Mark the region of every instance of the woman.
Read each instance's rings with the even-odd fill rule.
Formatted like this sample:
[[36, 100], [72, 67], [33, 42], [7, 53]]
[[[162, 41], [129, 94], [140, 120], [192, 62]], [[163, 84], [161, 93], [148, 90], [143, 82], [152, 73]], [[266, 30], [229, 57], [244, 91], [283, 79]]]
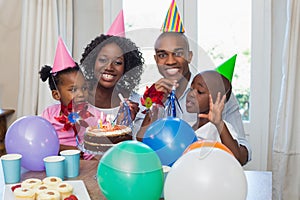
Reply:
[[87, 45], [80, 61], [81, 66], [84, 74], [89, 83], [89, 102], [97, 107], [109, 116], [112, 116], [110, 120], [112, 120], [117, 114], [120, 107], [121, 101], [118, 95], [121, 94], [125, 99], [130, 109], [132, 121], [134, 119], [134, 128], [133, 133], [135, 134], [139, 127], [144, 117], [143, 113], [139, 113], [140, 107], [139, 109], [140, 96], [135, 91], [140, 82], [141, 76], [143, 72], [143, 68], [144, 60], [141, 53], [136, 45], [130, 40], [124, 37], [106, 35], [102, 34], [91, 41], [91, 43]]

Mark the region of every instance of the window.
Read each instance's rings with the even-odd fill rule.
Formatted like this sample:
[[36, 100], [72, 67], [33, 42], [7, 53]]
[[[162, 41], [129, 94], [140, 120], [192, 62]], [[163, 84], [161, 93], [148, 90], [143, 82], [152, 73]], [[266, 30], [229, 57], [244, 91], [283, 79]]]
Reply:
[[[170, 2], [168, 1], [155, 0], [151, 1], [125, 0], [127, 1], [123, 1], [123, 6], [126, 36], [134, 38], [134, 42], [141, 48], [145, 61], [145, 65], [144, 72], [141, 78], [141, 84], [139, 88], [138, 93], [142, 94], [147, 86], [151, 86], [155, 80], [152, 78], [156, 77], [157, 81], [161, 76], [158, 71], [156, 66], [155, 61], [153, 56], [155, 53], [153, 48], [155, 40], [160, 33], [160, 29], [165, 18], [167, 12], [169, 8]], [[136, 35], [143, 35], [146, 37], [136, 37]]]
[[249, 120], [249, 100], [250, 92], [251, 46], [251, 0], [239, 1], [241, 0], [229, 0], [225, 1], [221, 0], [198, 0], [198, 43], [205, 49], [216, 65], [221, 64], [235, 54], [237, 54], [237, 58], [235, 67], [234, 76], [232, 81], [233, 85], [233, 91], [237, 98], [238, 99], [243, 120]]

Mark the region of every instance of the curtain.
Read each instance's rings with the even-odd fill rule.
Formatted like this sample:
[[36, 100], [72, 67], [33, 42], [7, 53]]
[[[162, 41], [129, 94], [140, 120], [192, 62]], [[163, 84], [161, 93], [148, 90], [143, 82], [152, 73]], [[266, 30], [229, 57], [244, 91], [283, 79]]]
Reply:
[[300, 83], [300, 37], [300, 0], [287, 0], [287, 22], [284, 42], [282, 70], [281, 90], [278, 113], [277, 112], [276, 126], [274, 136], [272, 158], [273, 184], [273, 199], [280, 200], [289, 200], [300, 199], [300, 173], [299, 169], [300, 163], [300, 122], [300, 91], [299, 87]]
[[42, 82], [39, 77], [39, 72], [42, 66], [46, 64], [52, 66], [54, 59], [58, 36], [61, 36], [66, 44], [70, 52], [72, 52], [73, 30], [73, 0], [22, 0], [22, 26], [21, 39], [20, 62], [20, 76], [17, 117], [28, 115], [37, 115], [41, 113], [43, 109], [56, 102], [52, 98], [51, 92], [48, 85], [48, 82]]

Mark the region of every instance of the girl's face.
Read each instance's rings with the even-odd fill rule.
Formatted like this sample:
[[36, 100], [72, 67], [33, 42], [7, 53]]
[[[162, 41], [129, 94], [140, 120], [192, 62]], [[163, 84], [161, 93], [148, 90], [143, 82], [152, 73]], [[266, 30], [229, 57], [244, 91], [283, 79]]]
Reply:
[[186, 108], [189, 113], [207, 113], [209, 110], [209, 90], [202, 76], [201, 75], [197, 75], [193, 80], [190, 90], [187, 95], [186, 100]]
[[88, 94], [87, 85], [83, 75], [79, 72], [72, 72], [74, 73], [62, 74], [60, 78], [61, 82], [58, 86], [59, 94], [59, 99], [63, 105], [67, 106], [71, 101], [73, 99], [75, 104], [82, 103], [86, 101], [87, 101]]
[[95, 77], [98, 79], [98, 83], [103, 87], [108, 88], [113, 88], [124, 73], [125, 66], [124, 65], [124, 58], [123, 53], [121, 49], [118, 45], [114, 43], [110, 43], [110, 44], [105, 45], [100, 51], [97, 56], [95, 63], [94, 68]]

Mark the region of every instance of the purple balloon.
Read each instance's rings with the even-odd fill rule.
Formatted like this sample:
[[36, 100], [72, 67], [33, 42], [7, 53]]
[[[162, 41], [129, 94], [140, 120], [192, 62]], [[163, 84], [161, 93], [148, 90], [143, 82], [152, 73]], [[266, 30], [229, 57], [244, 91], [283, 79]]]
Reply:
[[45, 170], [43, 159], [48, 156], [54, 155], [58, 155], [59, 149], [59, 140], [56, 132], [54, 128], [50, 122], [43, 118], [38, 116], [26, 116], [16, 120], [12, 125], [8, 128], [5, 139], [5, 144], [7, 153], [18, 153], [22, 155], [21, 163], [22, 167], [32, 171], [41, 171]]

